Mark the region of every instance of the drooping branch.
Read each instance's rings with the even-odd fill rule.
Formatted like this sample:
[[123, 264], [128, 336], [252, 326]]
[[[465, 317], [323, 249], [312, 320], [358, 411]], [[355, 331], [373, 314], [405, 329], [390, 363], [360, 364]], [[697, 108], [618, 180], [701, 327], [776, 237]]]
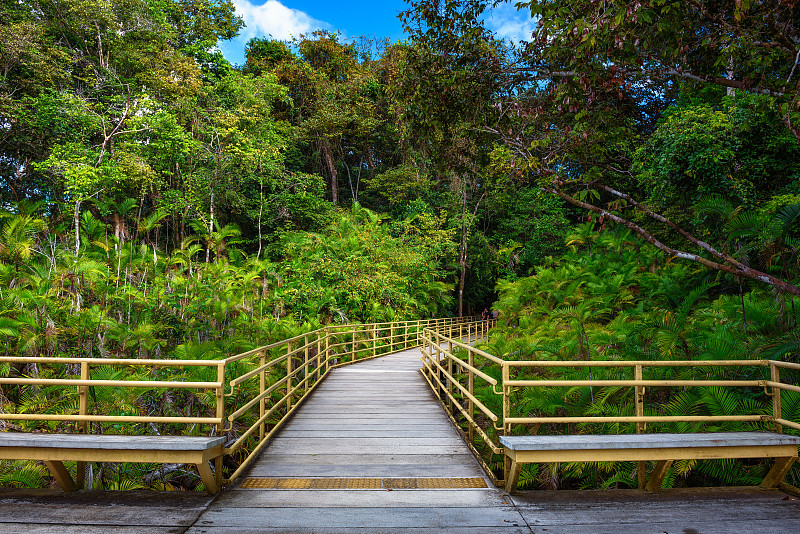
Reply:
[[662, 215], [651, 210], [628, 195], [598, 182], [593, 182], [591, 185], [599, 188], [613, 195], [623, 199], [640, 211], [652, 218], [670, 227], [691, 242], [721, 260], [734, 263], [738, 268], [746, 268], [746, 266], [717, 250], [709, 244], [697, 238]]
[[[593, 212], [616, 222], [635, 232], [655, 247], [671, 256], [696, 262], [711, 269], [746, 278], [766, 283], [774, 287], [780, 291], [800, 296], [800, 288], [768, 274], [744, 265], [728, 255], [718, 252], [714, 255], [726, 263], [721, 263], [713, 261], [696, 254], [669, 247], [657, 239], [645, 229], [635, 223], [608, 211], [598, 206], [576, 199], [562, 190], [557, 182], [552, 187], [543, 187], [544, 191], [554, 194], [574, 205]], [[693, 238], [695, 243], [700, 243], [699, 239]]]

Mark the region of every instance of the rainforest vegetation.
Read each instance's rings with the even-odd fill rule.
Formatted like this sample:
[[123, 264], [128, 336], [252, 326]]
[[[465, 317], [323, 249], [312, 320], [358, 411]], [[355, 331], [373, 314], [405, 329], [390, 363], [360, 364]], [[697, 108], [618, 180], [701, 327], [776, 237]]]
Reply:
[[[232, 66], [216, 47], [243, 28], [230, 0], [0, 0], [0, 349], [5, 356], [67, 356], [117, 358], [215, 358], [334, 323], [385, 321], [479, 313], [487, 305], [500, 311], [501, 322], [486, 344], [491, 352], [508, 357], [576, 359], [733, 359], [754, 357], [800, 361], [800, 37], [800, 8], [790, 1], [547, 0], [514, 3], [537, 24], [528, 41], [510, 44], [483, 25], [492, 2], [476, 0], [411, 0], [401, 17], [408, 37], [398, 44], [319, 31], [287, 42], [255, 37], [247, 44], [245, 64]], [[628, 469], [603, 465], [523, 474], [527, 487], [636, 485]], [[685, 464], [676, 473], [673, 484], [750, 482], [763, 473], [764, 463]], [[761, 402], [746, 395], [690, 390], [662, 404], [705, 413]], [[54, 391], [0, 386], [0, 411], [60, 409]], [[33, 463], [0, 471], [0, 485], [44, 485], [47, 471]], [[575, 393], [569, 409], [577, 413], [604, 404], [627, 410], [631, 399]], [[564, 394], [518, 400], [534, 411], [550, 413], [565, 409]], [[0, 430], [68, 429], [65, 425], [0, 420]], [[57, 373], [44, 367], [0, 364], [0, 376]], [[785, 418], [800, 421], [800, 396], [784, 397]], [[99, 479], [98, 487], [119, 487], [124, 477]]]

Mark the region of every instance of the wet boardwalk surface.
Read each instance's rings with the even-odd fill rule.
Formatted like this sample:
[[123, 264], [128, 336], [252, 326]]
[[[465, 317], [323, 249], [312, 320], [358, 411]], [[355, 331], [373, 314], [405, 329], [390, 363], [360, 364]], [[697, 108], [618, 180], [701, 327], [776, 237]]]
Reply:
[[577, 533], [652, 534], [781, 533], [800, 532], [800, 500], [784, 493], [747, 488], [672, 490], [653, 495], [633, 490], [529, 492], [511, 496], [491, 486], [419, 373], [419, 352], [413, 350], [337, 369], [322, 383], [238, 483], [213, 499], [197, 493], [117, 492], [81, 492], [66, 495], [58, 490], [0, 490], [0, 533], [190, 533], [194, 534], [263, 533], [490, 533]]

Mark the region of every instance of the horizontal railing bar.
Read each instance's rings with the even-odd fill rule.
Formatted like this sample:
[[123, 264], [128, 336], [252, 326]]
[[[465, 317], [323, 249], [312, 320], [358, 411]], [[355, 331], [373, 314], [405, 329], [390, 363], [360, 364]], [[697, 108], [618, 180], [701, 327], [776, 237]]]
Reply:
[[[464, 394], [488, 417], [494, 422], [497, 422], [498, 416], [486, 407], [482, 402], [469, 392], [467, 388], [463, 387], [458, 381], [454, 379], [446, 369], [434, 358], [429, 358], [442, 374], [446, 376], [450, 381], [454, 385]], [[457, 402], [448, 390], [448, 396], [452, 398], [457, 404]]]
[[479, 355], [501, 365], [508, 363], [503, 360], [482, 350], [475, 348], [456, 339], [449, 338], [437, 332], [431, 331], [438, 339], [436, 343], [430, 338], [425, 338], [430, 344], [436, 345], [442, 342], [451, 342], [455, 345], [471, 352], [476, 355]]
[[757, 422], [773, 422], [772, 416], [766, 415], [741, 415], [739, 416], [583, 416], [574, 416], [564, 417], [560, 416], [548, 417], [508, 417], [503, 420], [507, 424], [565, 423], [631, 423], [642, 422], [647, 423], [670, 422], [746, 422], [750, 421]]
[[110, 387], [158, 388], [212, 389], [222, 387], [223, 384], [219, 382], [187, 382], [165, 381], [133, 381], [117, 380], [47, 379], [15, 378], [0, 377], [0, 384], [43, 385]]
[[773, 420], [775, 423], [792, 428], [798, 430], [800, 430], [800, 424], [799, 424], [795, 422], [780, 418], [777, 418]]
[[313, 362], [309, 361], [298, 367], [290, 374], [285, 376], [267, 388], [266, 388], [264, 392], [260, 394], [243, 406], [228, 416], [228, 420], [233, 421], [238, 418], [238, 416], [244, 413], [255, 405], [255, 403], [261, 399], [266, 397], [285, 384], [289, 380], [293, 378]]
[[142, 366], [165, 367], [179, 367], [183, 366], [190, 367], [215, 367], [224, 362], [224, 360], [175, 360], [153, 359], [124, 359], [104, 358], [44, 357], [22, 357], [0, 356], [0, 362], [15, 363], [81, 364], [113, 366]]
[[464, 369], [470, 371], [492, 385], [497, 385], [498, 381], [492, 377], [484, 373], [473, 366], [470, 366], [467, 362], [456, 357], [446, 351], [442, 351], [454, 362]]
[[698, 386], [725, 386], [748, 387], [762, 387], [766, 385], [766, 381], [762, 380], [741, 381], [731, 380], [509, 380], [504, 382], [504, 385], [516, 387], [567, 387], [584, 386], [588, 387], [595, 386], [643, 386], [658, 387], [663, 386], [667, 387]]
[[780, 361], [774, 360], [768, 360], [771, 364], [778, 367], [791, 369], [800, 370], [800, 364], [791, 362]]
[[[243, 433], [230, 447], [225, 450], [232, 452], [241, 447], [241, 443], [242, 443], [253, 434], [260, 425], [265, 423], [268, 418], [282, 405], [291, 400], [295, 392], [300, 388], [300, 384], [298, 384], [289, 392], [282, 397], [261, 417]], [[293, 408], [283, 416], [279, 422], [284, 420], [293, 410]], [[304, 395], [301, 399], [305, 397]]]
[[503, 360], [503, 363], [511, 367], [633, 367], [637, 366], [648, 367], [704, 367], [727, 366], [768, 366], [771, 360], [676, 360], [660, 361], [648, 360], [644, 361], [634, 360], [614, 360], [600, 361], [596, 360], [582, 361], [546, 360], [527, 360], [523, 361]]
[[766, 381], [765, 385], [779, 389], [797, 392], [800, 392], [800, 386], [793, 385], [780, 382]]
[[200, 417], [138, 416], [87, 415], [51, 414], [16, 414], [0, 413], [0, 420], [65, 421], [109, 422], [152, 423], [199, 424], [220, 424], [224, 421], [218, 418]]
[[302, 334], [254, 349], [250, 351], [232, 356], [219, 361], [225, 362], [226, 364], [235, 362], [252, 355], [266, 350], [270, 350], [281, 347], [298, 340], [310, 336], [326, 331], [326, 328], [321, 328], [316, 330]]
[[[462, 415], [479, 434], [483, 439], [485, 443], [489, 446], [494, 454], [503, 454], [503, 449], [496, 445], [477, 423], [469, 414], [467, 410], [457, 402], [452, 403], [457, 406], [459, 411]], [[444, 404], [443, 400], [436, 390], [427, 374], [423, 372], [423, 376], [431, 387], [437, 397]], [[423, 357], [422, 359], [424, 368], [428, 370], [430, 374], [432, 374], [432, 370], [426, 360], [431, 358], [429, 357]], [[437, 376], [433, 375], [440, 388], [445, 391], [445, 386]]]
[[273, 359], [268, 361], [263, 365], [244, 374], [230, 381], [231, 388], [232, 387], [236, 386], [245, 381], [257, 375], [261, 372], [271, 368], [278, 364], [285, 362], [289, 357], [296, 357], [296, 353], [304, 351], [306, 347], [310, 347], [312, 344], [308, 344], [295, 351], [278, 356]]
[[[263, 448], [270, 440], [275, 433], [281, 428], [284, 423], [294, 412], [302, 404], [302, 400], [321, 383], [327, 375], [327, 370], [309, 389], [299, 402], [292, 407], [283, 418], [280, 419], [258, 444], [247, 456], [237, 468], [227, 481], [229, 483], [236, 480], [247, 468], [252, 461], [260, 452]], [[233, 446], [224, 450], [224, 454], [230, 454], [236, 450]]]

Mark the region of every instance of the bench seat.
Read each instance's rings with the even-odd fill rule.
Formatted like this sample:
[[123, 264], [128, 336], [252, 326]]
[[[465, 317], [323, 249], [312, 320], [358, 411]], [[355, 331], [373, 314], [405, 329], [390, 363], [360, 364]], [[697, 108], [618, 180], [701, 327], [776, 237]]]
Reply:
[[[74, 491], [83, 485], [83, 463], [88, 461], [103, 462], [166, 463], [183, 463], [195, 465], [208, 493], [213, 494], [219, 492], [219, 481], [209, 466], [209, 461], [221, 458], [223, 453], [224, 437], [148, 436], [31, 433], [0, 432], [0, 459], [35, 460], [43, 461], [64, 491]], [[73, 479], [63, 464], [64, 460], [80, 462], [77, 472], [77, 482]]]
[[658, 461], [645, 488], [649, 491], [659, 490], [668, 470], [674, 460], [696, 459], [751, 458], [777, 458], [775, 465], [761, 484], [762, 489], [776, 487], [781, 481], [798, 456], [800, 437], [770, 432], [723, 432], [717, 433], [594, 435], [500, 436], [500, 442], [504, 449], [506, 457], [506, 490], [510, 492], [515, 489], [521, 465], [527, 463], [617, 461]]

